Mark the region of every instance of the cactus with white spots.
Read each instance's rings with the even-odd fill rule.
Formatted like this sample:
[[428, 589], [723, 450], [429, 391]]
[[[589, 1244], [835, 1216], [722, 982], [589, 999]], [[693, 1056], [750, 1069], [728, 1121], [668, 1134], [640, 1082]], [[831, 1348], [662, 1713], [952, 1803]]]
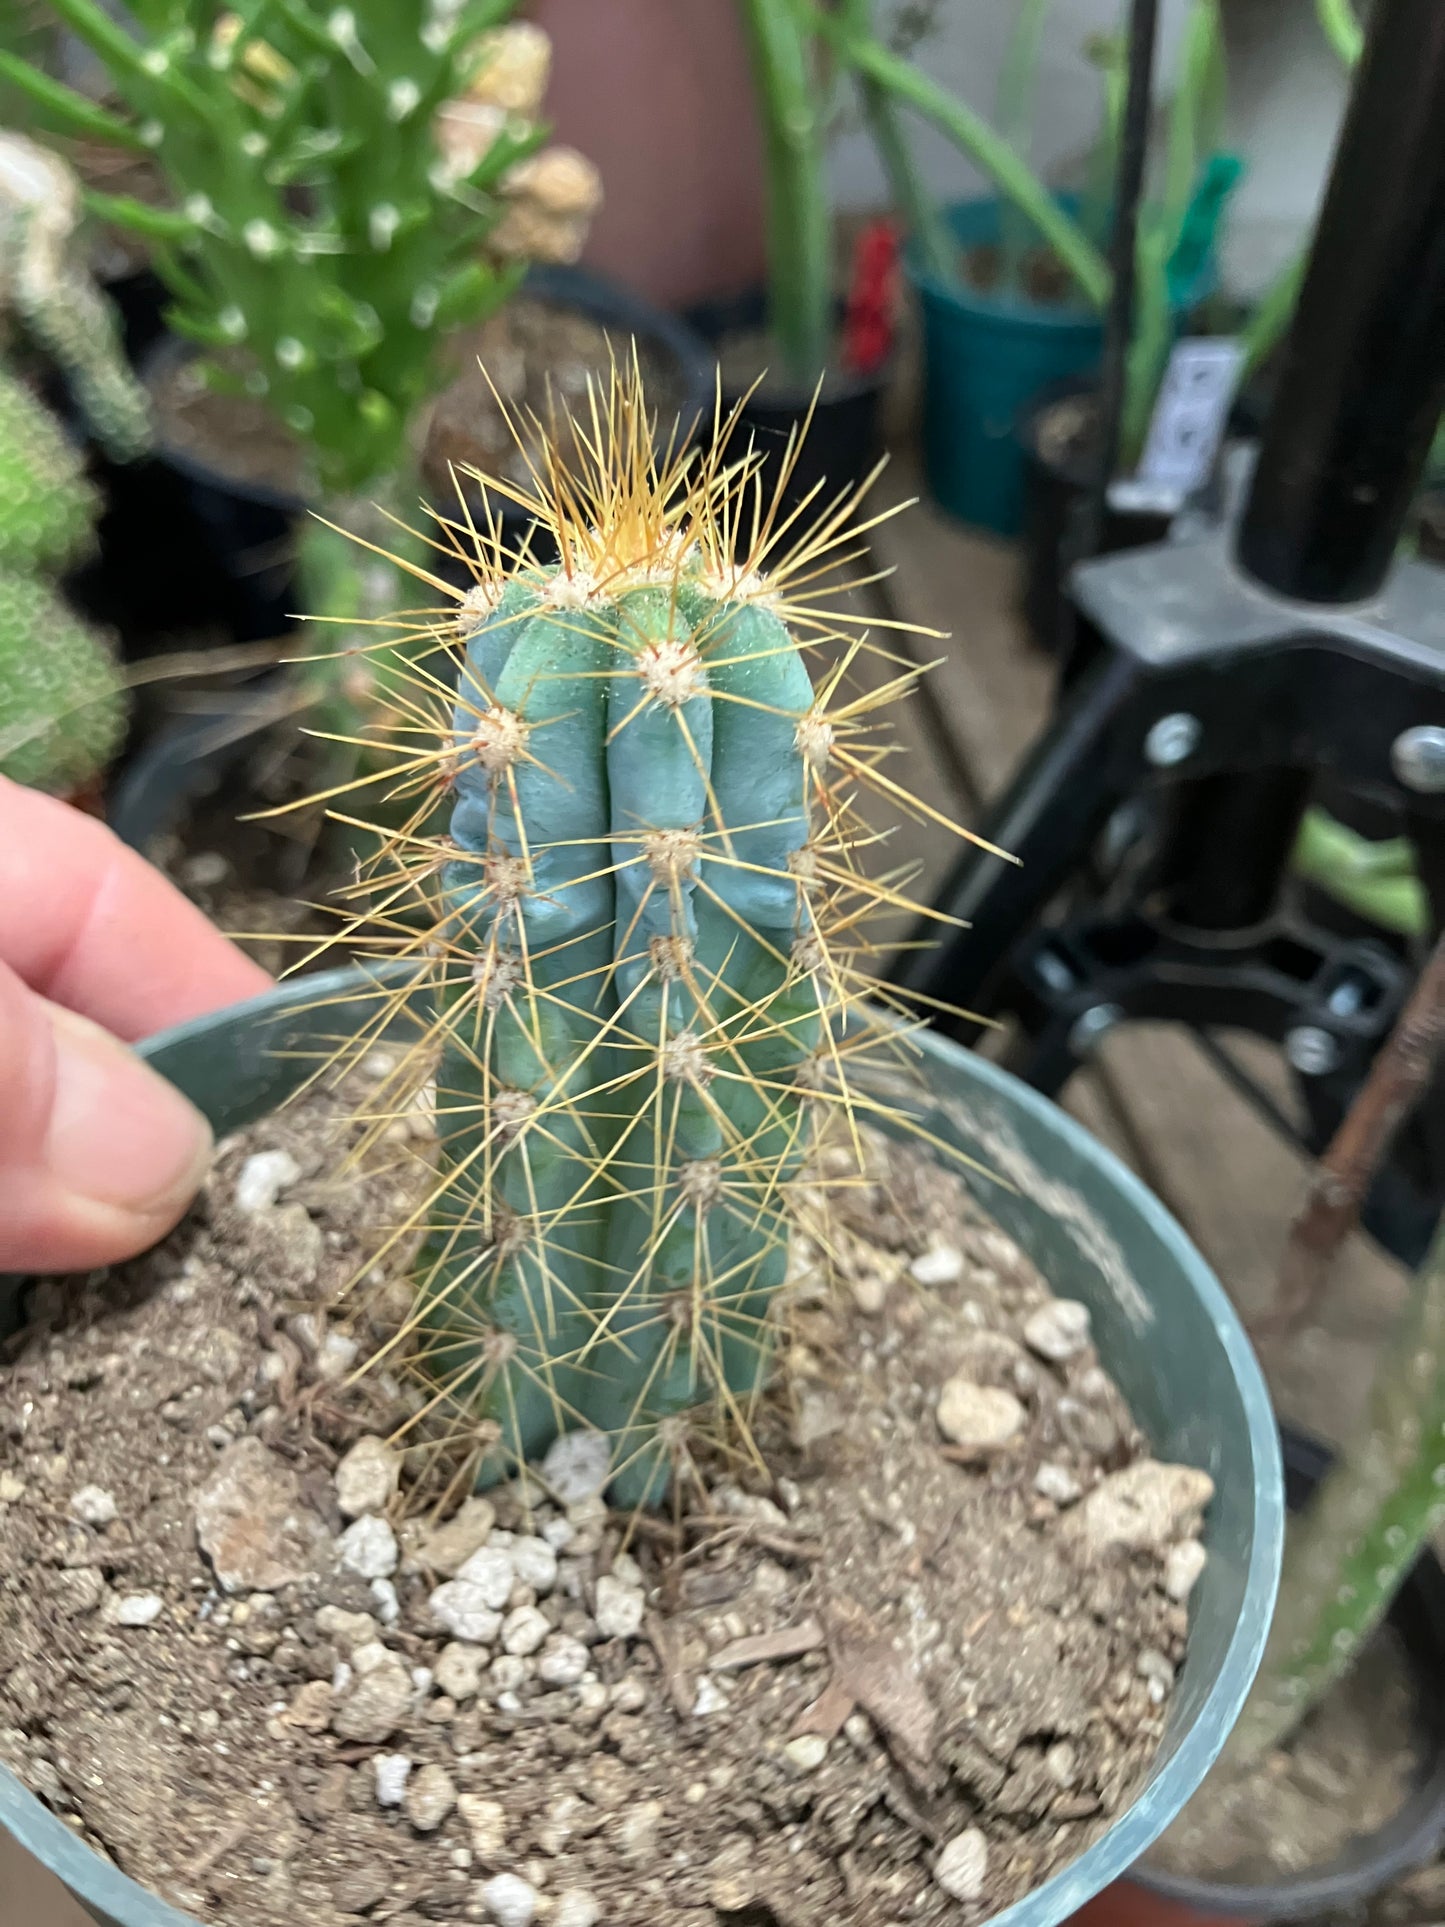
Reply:
[[[121, 106], [103, 109], [0, 51], [0, 73], [27, 91], [50, 123], [153, 156], [174, 202], [164, 210], [100, 192], [86, 196], [95, 212], [146, 237], [173, 298], [172, 325], [206, 349], [233, 356], [249, 391], [266, 398], [289, 428], [313, 448], [324, 485], [355, 491], [405, 465], [410, 417], [445, 378], [439, 349], [448, 329], [484, 317], [506, 299], [522, 267], [488, 246], [514, 204], [516, 171], [543, 144], [533, 100], [521, 110], [489, 104], [481, 78], [495, 64], [516, 79], [506, 24], [517, 0], [396, 0], [365, 8], [297, 0], [247, 0], [218, 19], [208, 0], [158, 0], [139, 15], [144, 25], [119, 25], [96, 0], [55, 0], [56, 15], [105, 63]], [[483, 119], [463, 152], [443, 138], [442, 113], [471, 89]]]

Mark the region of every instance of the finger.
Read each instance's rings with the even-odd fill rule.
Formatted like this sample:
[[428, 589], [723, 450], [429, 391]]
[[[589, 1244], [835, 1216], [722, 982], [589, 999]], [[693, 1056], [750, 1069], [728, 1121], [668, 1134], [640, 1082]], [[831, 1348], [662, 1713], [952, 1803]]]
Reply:
[[80, 1270], [118, 1261], [148, 1248], [177, 1222], [205, 1175], [211, 1147], [210, 1127], [189, 1102], [129, 1050], [94, 1023], [46, 1001], [27, 988], [14, 973], [0, 965], [0, 1086], [6, 1097], [0, 1112], [0, 1270]]
[[88, 1016], [123, 1038], [136, 1039], [166, 1026], [263, 992], [271, 981], [151, 866], [96, 820], [36, 792], [0, 778], [0, 957], [43, 997]]

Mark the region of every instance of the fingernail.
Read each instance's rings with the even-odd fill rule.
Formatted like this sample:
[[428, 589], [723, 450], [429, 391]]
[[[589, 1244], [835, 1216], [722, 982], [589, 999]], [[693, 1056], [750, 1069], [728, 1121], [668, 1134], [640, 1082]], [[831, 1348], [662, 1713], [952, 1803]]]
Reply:
[[213, 1140], [206, 1120], [184, 1097], [127, 1048], [91, 1022], [59, 1008], [51, 1013], [56, 1045], [55, 1091], [45, 1158], [51, 1177], [73, 1195], [145, 1217], [179, 1216], [204, 1179]]

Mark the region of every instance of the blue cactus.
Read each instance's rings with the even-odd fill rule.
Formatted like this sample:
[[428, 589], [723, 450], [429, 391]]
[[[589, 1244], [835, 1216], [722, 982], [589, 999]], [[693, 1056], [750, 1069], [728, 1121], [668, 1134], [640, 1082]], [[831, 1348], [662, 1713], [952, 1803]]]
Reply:
[[[904, 902], [895, 884], [870, 885], [858, 857], [871, 836], [854, 810], [861, 787], [897, 788], [879, 769], [871, 713], [908, 690], [913, 672], [891, 673], [869, 694], [842, 696], [843, 674], [862, 641], [847, 642], [815, 688], [805, 657], [845, 633], [817, 608], [814, 585], [832, 562], [858, 553], [845, 509], [822, 516], [804, 554], [787, 557], [778, 511], [762, 499], [755, 463], [658, 457], [636, 376], [621, 380], [561, 455], [555, 424], [528, 509], [546, 520], [562, 560], [542, 569], [461, 527], [477, 576], [451, 625], [459, 680], [429, 751], [423, 705], [446, 681], [420, 671], [396, 793], [416, 795], [417, 770], [428, 763], [451, 798], [450, 834], [396, 833], [359, 892], [399, 935], [376, 946], [424, 960], [440, 1014], [410, 1065], [435, 1070], [442, 1177], [411, 1228], [426, 1234], [414, 1332], [415, 1357], [433, 1385], [426, 1412], [451, 1441], [464, 1440], [484, 1483], [544, 1451], [560, 1434], [591, 1427], [609, 1439], [615, 1502], [653, 1504], [688, 1457], [698, 1428], [739, 1427], [768, 1377], [793, 1234], [811, 1185], [802, 1181], [821, 1126], [873, 1109], [847, 1073], [862, 1012], [866, 916]], [[386, 1088], [377, 1123], [405, 1098]]]

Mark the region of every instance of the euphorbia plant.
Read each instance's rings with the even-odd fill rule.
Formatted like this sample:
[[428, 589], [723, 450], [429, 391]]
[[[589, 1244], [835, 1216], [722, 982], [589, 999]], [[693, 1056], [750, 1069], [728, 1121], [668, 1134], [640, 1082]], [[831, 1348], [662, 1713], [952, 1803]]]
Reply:
[[507, 298], [516, 270], [488, 258], [483, 245], [505, 211], [500, 189], [507, 174], [542, 143], [535, 124], [507, 118], [468, 168], [444, 165], [434, 123], [495, 49], [487, 34], [511, 13], [516, 0], [476, 0], [452, 9], [409, 0], [361, 12], [295, 0], [250, 0], [221, 16], [206, 0], [154, 0], [136, 9], [134, 27], [118, 24], [96, 0], [57, 0], [55, 11], [105, 65], [122, 110], [99, 106], [3, 51], [0, 72], [27, 92], [52, 125], [151, 155], [173, 192], [169, 209], [91, 192], [92, 210], [150, 238], [156, 264], [173, 297], [172, 325], [208, 349], [244, 358], [246, 391], [268, 398], [288, 427], [309, 444], [326, 485], [348, 492], [366, 485], [402, 463], [410, 414], [440, 381], [439, 348], [448, 328], [486, 314]]

